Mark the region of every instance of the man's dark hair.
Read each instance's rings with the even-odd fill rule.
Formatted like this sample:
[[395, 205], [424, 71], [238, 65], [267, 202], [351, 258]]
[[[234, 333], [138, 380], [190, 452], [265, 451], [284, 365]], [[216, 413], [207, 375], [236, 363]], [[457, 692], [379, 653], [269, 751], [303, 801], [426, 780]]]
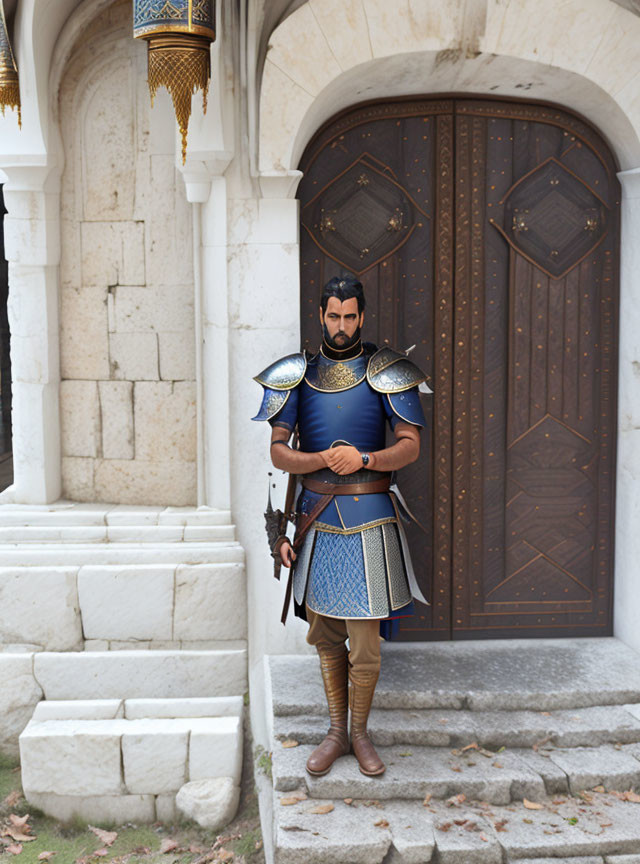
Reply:
[[323, 313], [326, 312], [328, 301], [330, 297], [336, 297], [342, 302], [345, 300], [356, 297], [358, 306], [358, 312], [361, 313], [365, 310], [365, 298], [362, 284], [353, 276], [342, 276], [332, 278], [323, 288], [320, 302]]

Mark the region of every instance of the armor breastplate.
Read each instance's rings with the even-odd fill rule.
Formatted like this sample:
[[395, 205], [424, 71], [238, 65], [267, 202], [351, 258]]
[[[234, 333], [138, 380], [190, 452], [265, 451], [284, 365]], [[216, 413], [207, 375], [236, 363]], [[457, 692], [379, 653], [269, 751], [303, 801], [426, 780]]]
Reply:
[[345, 441], [362, 451], [378, 450], [384, 448], [386, 416], [381, 395], [373, 390], [366, 379], [368, 357], [362, 355], [347, 361], [333, 361], [319, 354], [310, 361], [303, 382], [299, 385], [298, 424], [301, 450], [309, 452], [315, 452], [329, 448], [337, 439]]

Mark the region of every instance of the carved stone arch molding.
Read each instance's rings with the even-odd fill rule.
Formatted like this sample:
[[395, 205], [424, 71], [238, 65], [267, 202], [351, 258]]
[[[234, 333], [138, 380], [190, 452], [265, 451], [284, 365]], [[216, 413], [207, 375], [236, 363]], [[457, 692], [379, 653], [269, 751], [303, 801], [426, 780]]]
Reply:
[[607, 2], [590, 6], [588, 15], [581, 0], [558, 4], [550, 0], [523, 8], [522, 4], [489, 4], [485, 21], [480, 24], [473, 51], [467, 52], [462, 0], [434, 1], [398, 7], [383, 0], [369, 0], [365, 3], [326, 4], [310, 1], [288, 16], [271, 35], [261, 81], [259, 120], [259, 171], [266, 176], [294, 171], [305, 147], [317, 129], [338, 111], [365, 99], [458, 92], [538, 99], [565, 105], [589, 118], [608, 138], [623, 170], [640, 166], [640, 106], [637, 101], [637, 80], [640, 73], [640, 18], [624, 8]]

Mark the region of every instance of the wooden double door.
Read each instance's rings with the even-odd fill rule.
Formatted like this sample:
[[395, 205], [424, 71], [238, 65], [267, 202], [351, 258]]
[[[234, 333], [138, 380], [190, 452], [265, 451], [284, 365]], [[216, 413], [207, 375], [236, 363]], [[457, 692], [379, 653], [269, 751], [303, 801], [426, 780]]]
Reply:
[[415, 345], [411, 356], [427, 375], [434, 394], [422, 397], [427, 422], [419, 462], [400, 472], [400, 487], [424, 530], [408, 527], [415, 572], [431, 606], [418, 605], [415, 617], [403, 621], [400, 638], [418, 640], [510, 636], [608, 635], [612, 620], [618, 304], [619, 193], [613, 157], [599, 134], [580, 118], [552, 106], [466, 98], [441, 98], [378, 102], [347, 111], [328, 123], [308, 145], [300, 165], [302, 345], [316, 349], [320, 337], [317, 313], [321, 286], [332, 276], [352, 273], [363, 282], [367, 303], [364, 339], [405, 350]]

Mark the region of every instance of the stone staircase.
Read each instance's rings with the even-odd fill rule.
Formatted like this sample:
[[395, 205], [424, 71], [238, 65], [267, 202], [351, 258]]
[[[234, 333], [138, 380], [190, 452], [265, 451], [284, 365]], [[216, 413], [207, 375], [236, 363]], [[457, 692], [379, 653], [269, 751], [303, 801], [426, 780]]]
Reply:
[[272, 713], [272, 802], [261, 802], [273, 812], [272, 858], [278, 864], [326, 864], [337, 861], [394, 864], [506, 864], [512, 862], [572, 861], [576, 864], [640, 864], [640, 685], [640, 656], [615, 639], [527, 640], [383, 645], [383, 669], [370, 719], [371, 734], [388, 768], [383, 776], [369, 779], [360, 773], [353, 756], [342, 757], [323, 778], [311, 778], [304, 769], [307, 756], [327, 731], [327, 711], [316, 657], [269, 657]]
[[135, 812], [137, 820], [167, 818], [173, 811], [176, 790], [189, 781], [227, 777], [235, 790], [239, 783], [242, 755], [242, 698], [247, 689], [246, 598], [243, 551], [237, 542], [229, 513], [208, 508], [136, 507], [62, 502], [46, 507], [0, 505], [0, 721], [0, 750], [13, 755], [20, 751], [27, 799], [53, 816], [113, 819], [126, 812]]

